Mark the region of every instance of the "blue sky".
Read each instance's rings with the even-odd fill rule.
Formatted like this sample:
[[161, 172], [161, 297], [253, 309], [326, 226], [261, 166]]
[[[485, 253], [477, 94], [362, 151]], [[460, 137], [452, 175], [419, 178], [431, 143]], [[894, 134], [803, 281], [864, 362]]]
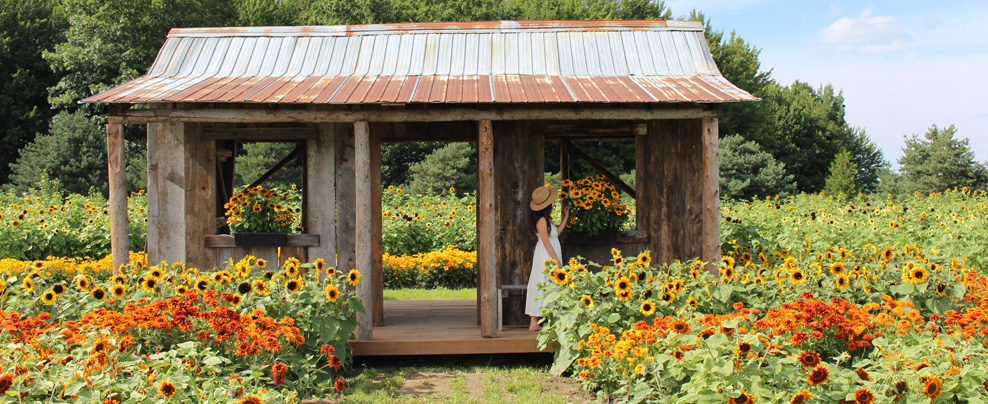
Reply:
[[715, 29], [728, 33], [734, 30], [743, 38], [761, 50], [762, 69], [772, 69], [772, 77], [785, 86], [798, 79], [814, 86], [831, 84], [845, 93], [846, 118], [852, 126], [863, 128], [882, 150], [886, 159], [895, 167], [904, 147], [904, 135], [923, 134], [933, 124], [940, 126], [957, 125], [959, 138], [968, 138], [979, 162], [988, 160], [988, 77], [988, 0], [911, 1], [800, 1], [764, 0], [666, 0], [674, 18], [680, 19], [694, 8], [704, 11]]

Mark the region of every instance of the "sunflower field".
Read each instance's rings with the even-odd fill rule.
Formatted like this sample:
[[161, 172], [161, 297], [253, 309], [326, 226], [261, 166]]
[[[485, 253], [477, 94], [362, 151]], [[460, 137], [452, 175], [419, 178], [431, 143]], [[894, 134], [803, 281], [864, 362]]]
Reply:
[[562, 267], [550, 267], [547, 302], [540, 344], [558, 343], [553, 373], [569, 371], [602, 399], [620, 402], [759, 403], [900, 403], [905, 402], [988, 403], [988, 284], [985, 268], [986, 195], [965, 190], [953, 190], [938, 194], [890, 199], [861, 199], [842, 202], [820, 195], [805, 195], [794, 198], [725, 203], [722, 208], [725, 241], [721, 262], [707, 263], [692, 260], [656, 266], [648, 252], [627, 258], [614, 249], [611, 262], [596, 264], [573, 258]]
[[361, 281], [359, 271], [338, 272], [320, 259], [308, 264], [289, 259], [282, 268], [272, 268], [264, 260], [248, 256], [222, 270], [205, 272], [176, 263], [145, 266], [144, 254], [132, 253], [129, 265], [119, 274], [111, 274], [109, 257], [93, 262], [65, 259], [23, 261], [0, 259], [0, 402], [157, 403], [285, 403], [313, 395], [337, 394], [345, 389], [345, 380], [338, 375], [352, 360], [347, 342], [356, 324], [353, 314], [364, 310], [350, 288]]

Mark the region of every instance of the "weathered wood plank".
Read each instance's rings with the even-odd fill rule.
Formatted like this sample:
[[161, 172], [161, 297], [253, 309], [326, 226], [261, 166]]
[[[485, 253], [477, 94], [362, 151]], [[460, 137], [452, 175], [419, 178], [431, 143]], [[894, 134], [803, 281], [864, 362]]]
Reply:
[[[322, 236], [318, 234], [295, 234], [287, 236], [287, 242], [286, 246], [291, 247], [306, 247], [312, 249], [321, 246]], [[209, 248], [232, 248], [236, 246], [233, 235], [209, 235], [205, 237], [205, 246]], [[311, 254], [314, 257], [319, 258], [324, 256]]]
[[369, 186], [372, 182], [371, 177], [371, 144], [369, 125], [367, 121], [356, 121], [354, 125], [354, 143], [355, 183], [362, 185], [355, 188], [356, 205], [355, 209], [356, 215], [355, 243], [356, 257], [356, 268], [362, 273], [362, 278], [356, 289], [356, 295], [362, 302], [368, 313], [357, 313], [357, 319], [358, 325], [354, 335], [358, 341], [372, 340], [373, 320], [373, 275], [371, 257], [372, 234], [371, 230], [372, 222], [371, 194]]
[[205, 248], [205, 236], [215, 234], [216, 226], [212, 220], [206, 220], [202, 218], [214, 218], [216, 210], [216, 160], [215, 141], [206, 140], [201, 137], [202, 124], [185, 124], [184, 145], [185, 181], [184, 194], [185, 214], [184, 218], [185, 256], [185, 265], [208, 270], [216, 261], [214, 249]]
[[355, 203], [354, 138], [352, 125], [340, 125], [336, 132], [336, 143], [335, 147], [336, 157], [336, 237], [337, 269], [344, 272], [356, 268], [355, 253]]
[[433, 122], [499, 120], [645, 120], [668, 119], [692, 119], [716, 117], [716, 110], [700, 107], [668, 107], [640, 104], [623, 107], [587, 108], [564, 106], [560, 107], [524, 106], [513, 108], [506, 107], [487, 109], [478, 109], [467, 107], [419, 110], [407, 109], [369, 109], [357, 110], [254, 107], [235, 109], [220, 109], [216, 108], [184, 110], [162, 109], [158, 108], [117, 112], [108, 118], [108, 123], [139, 124], [158, 122], [201, 122], [224, 123], [348, 122], [365, 121], [386, 122]]
[[[533, 133], [531, 123], [526, 121], [512, 122], [494, 122], [494, 165], [498, 168], [494, 173], [497, 220], [496, 259], [499, 276], [499, 284], [527, 284], [531, 272], [533, 251], [537, 239], [533, 228], [529, 204], [532, 192], [544, 183], [544, 142], [541, 134]], [[503, 302], [503, 324], [525, 324], [530, 319], [524, 314], [525, 294], [512, 292]]]
[[[721, 244], [720, 236], [719, 187], [719, 145], [718, 118], [704, 118], [702, 122], [702, 177], [701, 181], [702, 203], [702, 259], [709, 262], [715, 263], [720, 260]], [[708, 265], [708, 271], [716, 271], [713, 265]]]
[[278, 142], [316, 139], [319, 135], [316, 127], [263, 127], [261, 128], [212, 128], [204, 129], [202, 134], [203, 138], [210, 140], [232, 140], [258, 142], [269, 141]]
[[498, 316], [496, 299], [501, 298], [497, 295], [497, 245], [495, 199], [495, 154], [492, 122], [488, 120], [479, 121], [478, 134], [478, 190], [477, 199], [478, 221], [478, 233], [477, 237], [479, 282], [478, 293], [481, 331], [481, 335], [485, 338], [497, 338], [499, 331], [497, 321]]
[[153, 186], [149, 187], [148, 198], [149, 222], [148, 220], [149, 262], [185, 262], [185, 219], [186, 215], [185, 194], [185, 123], [159, 123], [148, 125], [148, 176]]
[[381, 174], [382, 165], [381, 144], [381, 139], [384, 135], [394, 132], [393, 125], [383, 124], [373, 124], [370, 129], [370, 181], [371, 203], [371, 270], [372, 276], [373, 326], [384, 325], [384, 296], [383, 291], [384, 287], [383, 276], [382, 199]]
[[317, 244], [309, 248], [308, 253], [313, 259], [322, 258], [331, 266], [336, 266], [336, 219], [335, 215], [336, 203], [336, 154], [335, 150], [337, 125], [333, 124], [318, 124], [318, 138], [307, 140], [306, 175], [304, 188], [307, 193], [305, 200], [307, 214], [305, 228], [309, 235], [319, 237]]
[[126, 163], [123, 133], [123, 126], [115, 124], [106, 124], [106, 138], [108, 157], [108, 171], [109, 193], [108, 207], [110, 222], [111, 262], [114, 274], [118, 274], [121, 267], [129, 263], [129, 237], [128, 232], [129, 222], [127, 212], [127, 199], [128, 195], [126, 177]]

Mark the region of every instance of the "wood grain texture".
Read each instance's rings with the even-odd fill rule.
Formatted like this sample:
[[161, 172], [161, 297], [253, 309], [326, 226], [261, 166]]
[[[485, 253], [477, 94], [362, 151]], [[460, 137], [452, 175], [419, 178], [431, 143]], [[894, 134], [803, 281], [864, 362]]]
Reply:
[[494, 338], [498, 336], [499, 332], [497, 321], [497, 302], [493, 300], [500, 298], [496, 296], [498, 283], [497, 274], [498, 265], [497, 258], [498, 248], [496, 231], [497, 219], [495, 208], [496, 192], [494, 169], [495, 165], [494, 135], [491, 120], [479, 121], [478, 136], [478, 191], [477, 195], [478, 227], [477, 241], [478, 265], [478, 303], [481, 331], [481, 335], [486, 338]]
[[215, 141], [203, 139], [201, 135], [202, 124], [186, 124], [184, 130], [184, 152], [185, 174], [184, 201], [186, 214], [184, 218], [185, 256], [184, 261], [186, 265], [204, 270], [212, 270], [216, 261], [215, 250], [206, 248], [205, 243], [205, 236], [216, 234], [215, 221], [203, 219], [215, 217], [216, 207], [216, 158]]
[[[494, 144], [495, 187], [497, 220], [496, 258], [499, 284], [527, 284], [531, 270], [535, 244], [537, 240], [531, 218], [530, 200], [532, 191], [544, 184], [544, 141], [541, 134], [532, 132], [532, 124], [527, 121], [503, 122], [493, 122]], [[502, 317], [505, 325], [526, 324], [530, 319], [524, 314], [525, 294], [512, 291], [504, 300]]]
[[[702, 221], [702, 252], [701, 257], [706, 261], [715, 263], [720, 261], [721, 246], [720, 227], [719, 223], [720, 219], [719, 203], [720, 199], [719, 190], [719, 145], [718, 118], [704, 118], [702, 122], [702, 135], [703, 151], [701, 189], [703, 202]], [[713, 270], [713, 265], [709, 265], [707, 270]]]
[[372, 340], [373, 320], [373, 287], [374, 281], [371, 256], [372, 250], [372, 207], [370, 185], [372, 184], [371, 175], [371, 139], [368, 121], [356, 121], [354, 125], [354, 143], [355, 183], [360, 185], [355, 188], [356, 205], [355, 210], [356, 215], [355, 242], [356, 268], [362, 273], [362, 278], [356, 287], [356, 295], [363, 303], [367, 313], [357, 313], [357, 319], [358, 325], [354, 335], [358, 341]]
[[354, 145], [353, 125], [340, 125], [336, 133], [336, 168], [335, 172], [336, 178], [336, 246], [337, 261], [336, 268], [345, 273], [351, 269], [356, 268], [355, 253], [355, 196]]
[[308, 253], [311, 257], [324, 259], [331, 266], [336, 266], [336, 186], [336, 142], [337, 124], [318, 124], [318, 137], [314, 139], [308, 139], [306, 146], [306, 169], [305, 188], [307, 192], [307, 198], [303, 201], [306, 205], [306, 219], [305, 228], [309, 235], [319, 237], [318, 245], [309, 247]]
[[374, 326], [384, 325], [383, 262], [382, 212], [381, 161], [381, 138], [388, 133], [393, 133], [393, 124], [371, 124], [370, 131], [370, 156], [371, 228], [371, 271], [373, 275], [372, 295], [373, 307], [373, 322]]
[[114, 274], [120, 274], [120, 267], [129, 263], [129, 221], [127, 213], [127, 199], [128, 195], [126, 177], [126, 160], [122, 125], [106, 124], [106, 138], [108, 157], [108, 171], [109, 193], [108, 205], [110, 224], [110, 234], [112, 270]]
[[185, 124], [179, 123], [148, 124], [148, 148], [149, 182], [154, 182], [148, 191], [149, 219], [148, 223], [149, 243], [149, 262], [158, 262], [165, 261], [171, 263], [185, 261], [185, 219], [186, 215], [185, 194]]

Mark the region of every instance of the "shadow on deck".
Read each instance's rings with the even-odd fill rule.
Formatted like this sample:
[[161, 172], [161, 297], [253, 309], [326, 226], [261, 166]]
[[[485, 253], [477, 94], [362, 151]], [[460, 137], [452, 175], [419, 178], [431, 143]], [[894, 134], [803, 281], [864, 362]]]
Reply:
[[498, 338], [482, 338], [480, 328], [477, 322], [477, 305], [475, 300], [440, 300], [436, 301], [384, 301], [385, 325], [373, 327], [373, 341], [350, 341], [355, 356], [412, 355], [483, 354], [524, 353], [540, 352], [537, 347], [536, 337], [538, 333], [529, 331], [525, 326], [506, 326], [502, 329]]

